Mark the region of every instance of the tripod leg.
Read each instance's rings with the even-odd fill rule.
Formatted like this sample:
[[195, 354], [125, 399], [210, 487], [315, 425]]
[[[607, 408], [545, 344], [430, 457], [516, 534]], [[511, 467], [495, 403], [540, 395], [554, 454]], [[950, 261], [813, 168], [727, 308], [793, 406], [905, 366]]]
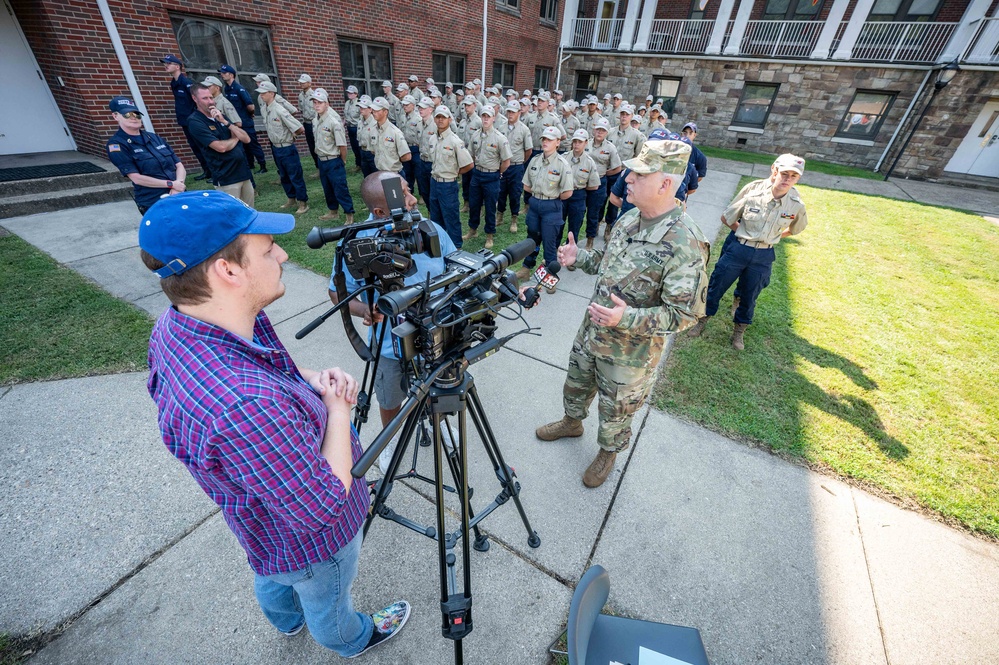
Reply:
[[375, 517], [381, 513], [392, 488], [392, 481], [395, 475], [415, 430], [424, 411], [426, 405], [421, 405], [412, 412], [401, 429], [400, 439], [384, 477], [377, 484], [377, 490], [371, 504], [370, 510], [363, 527], [362, 538], [365, 537]]
[[[447, 461], [456, 487], [461, 485], [460, 468], [462, 452], [459, 449], [458, 443], [450, 436], [452, 431], [446, 419], [441, 420], [447, 426], [447, 430], [452, 443], [452, 449], [446, 456]], [[482, 533], [477, 524], [471, 528], [474, 535], [473, 547], [477, 551], [484, 552], [489, 550], [489, 546], [488, 536]], [[470, 485], [468, 489], [469, 497], [469, 501], [474, 495], [474, 490]], [[470, 519], [474, 519], [475, 515], [469, 502], [469, 515]], [[445, 428], [442, 427], [442, 434]]]

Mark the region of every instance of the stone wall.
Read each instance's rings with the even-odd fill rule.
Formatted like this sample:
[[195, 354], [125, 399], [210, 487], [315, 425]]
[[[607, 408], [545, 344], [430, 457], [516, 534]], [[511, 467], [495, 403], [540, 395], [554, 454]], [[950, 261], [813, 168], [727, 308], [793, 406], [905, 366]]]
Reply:
[[[654, 76], [682, 77], [672, 127], [678, 130], [684, 122], [693, 121], [699, 125], [698, 141], [704, 145], [767, 153], [793, 152], [804, 157], [873, 170], [925, 76], [925, 70], [882, 67], [850, 67], [829, 65], [651, 57], [588, 53], [573, 55], [561, 68], [561, 87], [568, 92], [574, 89], [576, 70], [600, 72], [598, 94], [621, 92], [627, 99], [640, 103], [651, 90]], [[999, 97], [999, 71], [962, 71], [937, 97], [894, 172], [899, 175], [923, 179], [937, 179], [989, 98]], [[832, 140], [858, 88], [898, 94], [872, 145], [836, 142]], [[780, 87], [762, 134], [729, 130], [745, 81], [778, 83]], [[932, 73], [926, 88], [881, 170], [886, 169], [929, 97], [934, 77]]]

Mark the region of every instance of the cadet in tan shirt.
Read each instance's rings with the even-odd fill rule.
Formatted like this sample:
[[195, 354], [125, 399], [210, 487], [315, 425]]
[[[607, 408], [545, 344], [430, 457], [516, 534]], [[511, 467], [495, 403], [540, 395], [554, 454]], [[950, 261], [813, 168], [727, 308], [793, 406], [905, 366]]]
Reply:
[[[598, 116], [593, 122], [591, 133], [593, 137], [587, 149], [597, 166], [602, 185], [601, 189], [589, 195], [587, 203], [587, 226], [589, 230], [591, 224], [598, 226], [603, 219], [605, 206], [609, 193], [609, 177], [618, 175], [622, 169], [622, 164], [616, 148], [612, 143], [606, 140], [610, 123], [602, 116]], [[609, 238], [612, 227], [609, 223], [604, 234], [605, 240]]]
[[[630, 104], [621, 104], [617, 113], [620, 124], [609, 131], [606, 140], [614, 145], [618, 153], [619, 159], [623, 162], [633, 158], [638, 155], [645, 142], [645, 135], [631, 126], [632, 110]], [[621, 172], [607, 175], [607, 184], [608, 200], [602, 216], [606, 223], [608, 228], [612, 228], [618, 217], [619, 207], [610, 201], [610, 193], [621, 176]]]
[[318, 170], [319, 163], [317, 157], [315, 145], [315, 135], [313, 129], [313, 125], [316, 115], [311, 102], [311, 95], [313, 88], [313, 83], [310, 75], [304, 73], [299, 76], [298, 82], [300, 86], [300, 91], [298, 95], [299, 107], [301, 111], [302, 122], [309, 151]]
[[298, 151], [295, 142], [295, 136], [304, 133], [303, 126], [286, 108], [276, 101], [276, 87], [271, 82], [263, 82], [256, 90], [262, 103], [261, 107], [264, 124], [271, 144], [273, 157], [280, 176], [280, 181], [289, 200], [279, 208], [288, 209], [297, 202], [298, 208], [295, 214], [302, 214], [308, 211], [308, 195]]
[[[476, 110], [481, 108], [473, 94], [466, 94], [462, 104], [463, 110], [457, 126], [457, 134], [467, 147], [471, 141], [471, 135], [482, 127], [481, 119]], [[461, 212], [469, 212], [471, 174], [470, 170], [462, 174], [461, 190], [464, 203]]]
[[347, 99], [344, 105], [343, 119], [351, 149], [354, 155], [355, 161], [355, 165], [359, 170], [361, 167], [361, 157], [360, 146], [358, 138], [358, 128], [361, 118], [358, 106], [358, 90], [355, 86], [351, 85], [346, 89]]
[[242, 128], [242, 121], [238, 113], [232, 103], [223, 95], [223, 84], [216, 76], [208, 76], [201, 83], [208, 87], [212, 95], [215, 107], [219, 109], [229, 123], [238, 127]]
[[383, 97], [373, 99], [372, 106], [372, 114], [377, 124], [373, 136], [374, 141], [373, 146], [376, 170], [398, 173], [403, 172], [403, 162], [409, 161], [412, 157], [404, 134], [399, 128], [388, 120], [390, 105]]
[[457, 248], [462, 247], [462, 237], [458, 198], [458, 180], [461, 175], [471, 170], [473, 166], [473, 161], [463, 142], [450, 128], [453, 118], [449, 109], [441, 104], [434, 111], [434, 119], [437, 129], [437, 135], [434, 142], [433, 153], [432, 177], [429, 209], [430, 219], [443, 225]]
[[416, 173], [417, 165], [420, 161], [420, 153], [419, 144], [423, 125], [423, 121], [416, 109], [416, 99], [408, 94], [402, 98], [403, 122], [399, 127], [402, 131], [410, 152], [412, 156], [410, 160], [403, 163], [403, 174], [411, 193], [416, 193]]
[[361, 118], [358, 128], [358, 141], [362, 159], [361, 168], [362, 173], [365, 177], [376, 171], [373, 148], [375, 132], [377, 125], [371, 111], [371, 100], [367, 95], [363, 95], [358, 102], [358, 107]]
[[328, 94], [322, 87], [310, 91], [310, 103], [315, 113], [314, 125], [316, 141], [316, 149], [319, 166], [319, 175], [325, 198], [328, 212], [319, 218], [322, 221], [333, 221], [339, 218], [339, 207], [342, 206], [346, 215], [346, 223], [351, 224], [354, 220], [354, 207], [347, 183], [345, 163], [347, 151], [347, 140], [343, 125], [330, 107]]
[[[275, 93], [275, 101], [286, 109], [289, 113], [294, 114], [298, 112], [298, 109], [279, 94]], [[258, 74], [253, 77], [253, 79], [258, 85], [262, 83], [273, 83], [267, 74]], [[257, 100], [257, 108], [263, 108], [263, 103], [262, 98], [258, 95]], [[275, 85], [275, 90], [277, 89]]]
[[414, 158], [417, 183], [419, 187], [419, 194], [425, 204], [429, 206], [430, 197], [433, 150], [437, 133], [437, 127], [433, 120], [433, 114], [435, 106], [432, 98], [427, 95], [417, 103], [417, 109], [421, 122], [418, 148], [419, 159]]
[[498, 218], [502, 221], [509, 200], [511, 214], [510, 233], [517, 233], [521, 198], [523, 194], [523, 178], [525, 166], [533, 151], [533, 142], [530, 131], [520, 119], [521, 105], [515, 100], [506, 105], [507, 127], [506, 135], [510, 145], [511, 156], [510, 165], [502, 175], [497, 206]]
[[581, 123], [574, 113], [577, 107], [577, 103], [573, 100], [569, 100], [562, 105], [561, 112], [561, 120], [565, 136], [560, 145], [560, 152], [565, 153], [572, 149], [573, 137], [576, 131], [581, 128]]
[[470, 186], [470, 201], [469, 232], [463, 239], [474, 238], [477, 234], [480, 208], [485, 205], [485, 231], [487, 238], [484, 248], [489, 249], [493, 247], [496, 223], [496, 207], [500, 189], [501, 174], [510, 166], [511, 152], [508, 139], [494, 127], [496, 112], [492, 105], [486, 105], [482, 111], [481, 120], [482, 128], [472, 134], [470, 150], [474, 163]]
[[545, 127], [541, 135], [541, 153], [532, 158], [527, 167], [523, 180], [524, 190], [532, 195], [529, 201], [526, 221], [529, 238], [534, 239], [538, 246], [524, 261], [523, 265], [528, 272], [534, 268], [539, 249], [543, 245], [545, 265], [555, 260], [562, 222], [563, 201], [571, 197], [573, 190], [572, 170], [565, 157], [556, 153], [561, 140], [561, 131], [557, 126]]
[[[571, 141], [572, 151], [566, 155], [572, 168], [573, 180], [573, 192], [571, 197], [565, 201], [563, 216], [574, 239], [581, 239], [579, 234], [586, 210], [587, 198], [590, 193], [598, 191], [601, 185], [601, 181], [596, 164], [591, 156], [586, 152], [589, 136], [584, 129], [578, 128], [574, 134]], [[588, 224], [586, 229], [587, 241], [587, 247], [591, 247], [597, 232], [597, 226]]]

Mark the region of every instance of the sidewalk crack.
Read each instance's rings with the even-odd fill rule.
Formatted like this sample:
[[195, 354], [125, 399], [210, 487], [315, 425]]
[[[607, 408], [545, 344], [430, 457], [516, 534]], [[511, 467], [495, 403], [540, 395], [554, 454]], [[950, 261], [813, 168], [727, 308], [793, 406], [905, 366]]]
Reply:
[[874, 583], [862, 527], [859, 516], [859, 511], [857, 507], [855, 491], [851, 486], [850, 491], [859, 535], [862, 547], [872, 598], [874, 605], [886, 664], [891, 665], [891, 661], [887, 645], [883, 623], [876, 593], [874, 587]]

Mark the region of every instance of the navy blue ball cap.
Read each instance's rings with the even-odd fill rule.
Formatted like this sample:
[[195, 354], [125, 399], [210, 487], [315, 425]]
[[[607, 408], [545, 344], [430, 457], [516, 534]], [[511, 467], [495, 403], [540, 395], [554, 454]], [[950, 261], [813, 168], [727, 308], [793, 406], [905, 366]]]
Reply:
[[231, 66], [227, 64], [223, 64], [218, 70], [219, 73], [229, 73], [234, 75], [238, 72]]
[[162, 198], [149, 208], [141, 222], [138, 235], [140, 247], [166, 265], [153, 273], [162, 278], [183, 273], [203, 262], [242, 234], [283, 234], [294, 230], [295, 218], [291, 214], [260, 212], [224, 192], [212, 190], [208, 191], [190, 191]]
[[172, 54], [168, 54], [159, 60], [163, 63], [174, 63], [179, 65], [183, 65], [182, 60], [178, 57]]
[[111, 111], [121, 114], [132, 112], [142, 114], [131, 97], [125, 96], [115, 96], [110, 101], [108, 106]]

